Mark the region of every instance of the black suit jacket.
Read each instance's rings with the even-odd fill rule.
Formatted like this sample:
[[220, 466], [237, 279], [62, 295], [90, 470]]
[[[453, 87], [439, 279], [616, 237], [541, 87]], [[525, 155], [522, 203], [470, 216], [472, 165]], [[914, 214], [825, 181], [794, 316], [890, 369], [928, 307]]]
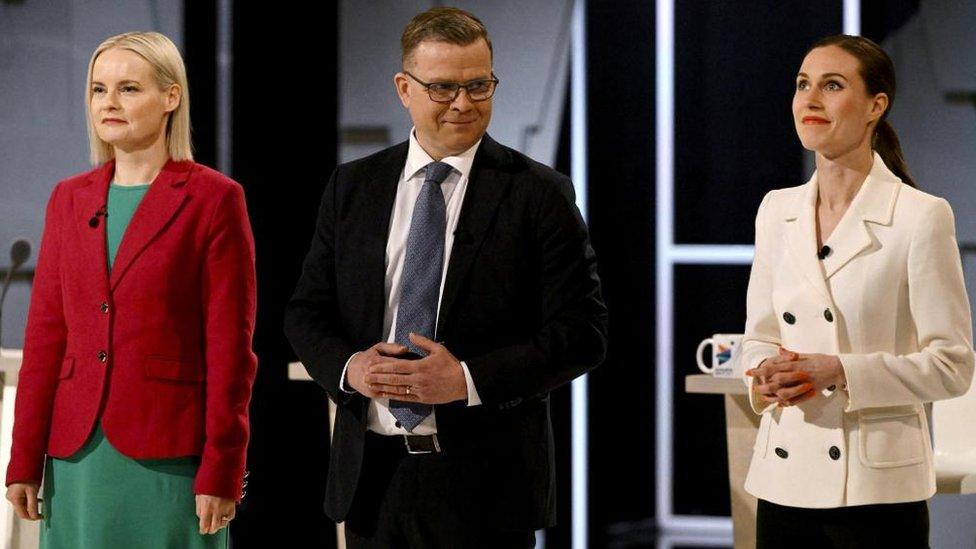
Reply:
[[[597, 366], [606, 355], [607, 321], [594, 254], [568, 178], [485, 136], [475, 155], [450, 257], [436, 336], [458, 359], [466, 362], [483, 404], [467, 408], [465, 401], [436, 406], [438, 437], [444, 451], [470, 464], [470, 475], [458, 489], [476, 493], [502, 527], [537, 529], [555, 523], [554, 455], [548, 392]], [[348, 357], [383, 340], [385, 252], [393, 204], [408, 149], [407, 142], [337, 168], [324, 191], [315, 232], [296, 291], [287, 308], [284, 331], [308, 371], [338, 405], [324, 511], [336, 521], [344, 520], [352, 503], [360, 473], [367, 420], [368, 398], [339, 390], [340, 377]]]

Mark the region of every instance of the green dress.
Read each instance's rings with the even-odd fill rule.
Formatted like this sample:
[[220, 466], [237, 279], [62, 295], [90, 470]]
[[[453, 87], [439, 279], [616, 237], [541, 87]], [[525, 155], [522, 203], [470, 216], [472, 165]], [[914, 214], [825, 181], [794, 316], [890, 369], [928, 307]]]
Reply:
[[[136, 460], [120, 454], [105, 437], [99, 421], [89, 439], [79, 451], [66, 459], [48, 458], [44, 478], [42, 520], [40, 531], [40, 548], [45, 549], [108, 549], [112, 548], [157, 549], [181, 548], [212, 549], [228, 547], [228, 529], [224, 528], [215, 534], [201, 535], [195, 509], [194, 480], [200, 461], [199, 457], [146, 460]], [[110, 269], [129, 221], [150, 186], [123, 186], [111, 185], [109, 189], [106, 222], [108, 261]]]

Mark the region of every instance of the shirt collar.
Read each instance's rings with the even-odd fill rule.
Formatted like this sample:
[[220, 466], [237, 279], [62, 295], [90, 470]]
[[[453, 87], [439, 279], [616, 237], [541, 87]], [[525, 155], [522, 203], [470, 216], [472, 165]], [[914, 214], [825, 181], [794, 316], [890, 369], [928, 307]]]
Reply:
[[[422, 170], [429, 164], [434, 161], [431, 157], [420, 145], [415, 136], [415, 129], [411, 129], [410, 133], [408, 153], [404, 169], [404, 179], [407, 180], [415, 176], [418, 172]], [[477, 150], [481, 142], [480, 138], [474, 145], [465, 151], [456, 155], [445, 157], [440, 161], [450, 165], [464, 177], [469, 176]]]

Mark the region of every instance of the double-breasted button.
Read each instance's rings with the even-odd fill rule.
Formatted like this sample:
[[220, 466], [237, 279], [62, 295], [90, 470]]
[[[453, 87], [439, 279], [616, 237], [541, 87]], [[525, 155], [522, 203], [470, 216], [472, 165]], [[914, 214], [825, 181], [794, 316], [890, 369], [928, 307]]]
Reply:
[[829, 455], [832, 460], [839, 460], [841, 456], [841, 452], [839, 448], [836, 446], [831, 446], [828, 451]]
[[109, 311], [109, 304], [106, 302], [102, 302], [100, 306], [100, 311], [103, 313], [107, 314]]
[[825, 319], [829, 322], [833, 322], [833, 316], [829, 308], [828, 308], [824, 310], [823, 314]]
[[107, 355], [106, 351], [102, 350], [98, 352], [97, 357], [99, 361], [103, 363], [107, 361]]
[[401, 428], [402, 426], [401, 422], [399, 421], [395, 421], [395, 427], [397, 428]]
[[782, 448], [778, 447], [774, 449], [777, 456], [783, 459], [787, 459], [789, 455], [787, 451]]
[[785, 312], [783, 315], [783, 318], [786, 323], [791, 325], [795, 323], [796, 322], [796, 318], [793, 314], [789, 312]]

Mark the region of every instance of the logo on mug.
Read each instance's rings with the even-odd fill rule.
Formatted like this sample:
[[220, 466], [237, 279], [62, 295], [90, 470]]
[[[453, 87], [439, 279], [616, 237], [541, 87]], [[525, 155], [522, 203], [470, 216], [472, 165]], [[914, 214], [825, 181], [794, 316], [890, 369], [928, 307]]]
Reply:
[[[701, 341], [696, 352], [697, 365], [702, 372], [719, 377], [734, 377], [735, 360], [743, 335], [739, 334], [713, 334], [712, 336]], [[707, 364], [702, 358], [702, 352], [706, 346], [711, 346], [711, 360]]]

